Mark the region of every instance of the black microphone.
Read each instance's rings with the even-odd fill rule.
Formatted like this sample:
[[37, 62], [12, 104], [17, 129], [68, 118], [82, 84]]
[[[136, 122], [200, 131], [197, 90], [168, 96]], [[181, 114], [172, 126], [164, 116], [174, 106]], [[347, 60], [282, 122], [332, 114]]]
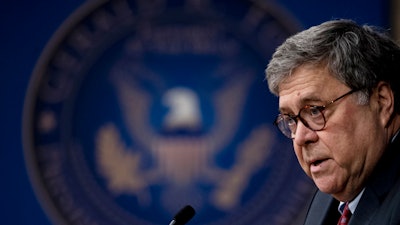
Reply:
[[174, 217], [172, 221], [171, 221], [169, 225], [183, 225], [187, 223], [195, 214], [195, 211], [193, 207], [189, 205], [187, 205], [181, 209]]

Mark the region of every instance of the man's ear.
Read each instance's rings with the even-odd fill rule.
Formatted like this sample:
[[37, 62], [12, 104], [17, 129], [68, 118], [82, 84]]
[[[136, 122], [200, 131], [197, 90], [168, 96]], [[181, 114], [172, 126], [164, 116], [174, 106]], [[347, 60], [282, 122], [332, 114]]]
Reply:
[[380, 81], [382, 82], [379, 82], [376, 88], [375, 88], [378, 100], [379, 107], [382, 125], [386, 127], [388, 126], [392, 117], [393, 111], [394, 113], [394, 95], [390, 85], [386, 82]]

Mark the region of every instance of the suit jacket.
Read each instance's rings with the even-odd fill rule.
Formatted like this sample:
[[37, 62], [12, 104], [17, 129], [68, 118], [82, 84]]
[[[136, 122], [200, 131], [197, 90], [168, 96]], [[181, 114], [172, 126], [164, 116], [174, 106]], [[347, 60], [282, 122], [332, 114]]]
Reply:
[[[349, 222], [349, 225], [363, 225], [367, 224], [374, 225], [400, 225], [400, 137], [397, 137], [388, 147], [366, 184], [364, 192], [358, 204], [356, 209]], [[337, 209], [339, 202], [327, 194], [317, 191], [312, 201], [307, 214], [304, 225], [325, 225], [336, 224], [340, 216]]]

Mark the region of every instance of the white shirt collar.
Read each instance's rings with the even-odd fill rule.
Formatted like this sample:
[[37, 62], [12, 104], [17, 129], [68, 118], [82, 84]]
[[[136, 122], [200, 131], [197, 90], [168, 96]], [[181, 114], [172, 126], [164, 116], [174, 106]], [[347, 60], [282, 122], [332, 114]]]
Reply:
[[[362, 196], [365, 189], [365, 187], [353, 200], [349, 202], [349, 208], [352, 214], [354, 214], [354, 213], [359, 202]], [[341, 214], [344, 208], [345, 202], [340, 202], [338, 208], [338, 210]]]
[[392, 142], [393, 142], [399, 133], [400, 131], [400, 129], [399, 129], [392, 138], [391, 141]]

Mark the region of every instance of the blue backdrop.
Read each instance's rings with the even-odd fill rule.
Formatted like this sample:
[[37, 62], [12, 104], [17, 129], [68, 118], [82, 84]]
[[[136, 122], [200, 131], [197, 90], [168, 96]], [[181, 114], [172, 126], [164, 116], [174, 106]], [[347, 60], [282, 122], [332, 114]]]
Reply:
[[[84, 2], [79, 0], [59, 1], [21, 1], [1, 0], [0, 5], [0, 26], [1, 30], [0, 41], [0, 91], [1, 109], [0, 160], [0, 171], [1, 175], [0, 190], [0, 223], [6, 225], [14, 225], [37, 224], [46, 225], [50, 223], [45, 213], [41, 208], [29, 181], [26, 169], [22, 145], [22, 111], [27, 87], [34, 67], [44, 47], [52, 35], [67, 17]], [[318, 0], [276, 0], [275, 2], [285, 8], [297, 19], [303, 28], [311, 26], [333, 18], [351, 18], [360, 23], [366, 23], [389, 28], [389, 0], [371, 0], [367, 3], [363, 0], [329, 0], [324, 1]]]

